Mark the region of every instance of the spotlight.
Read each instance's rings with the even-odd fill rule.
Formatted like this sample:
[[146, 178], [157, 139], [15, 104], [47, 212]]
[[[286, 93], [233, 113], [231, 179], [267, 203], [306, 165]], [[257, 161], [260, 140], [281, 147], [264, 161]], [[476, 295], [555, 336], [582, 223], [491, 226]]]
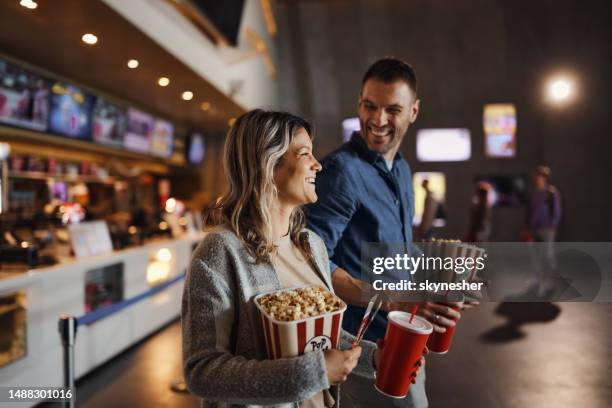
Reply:
[[127, 62], [127, 66], [131, 69], [134, 69], [138, 67], [139, 65], [139, 61], [135, 59], [131, 59]]
[[20, 5], [24, 7], [32, 10], [37, 8], [38, 6], [38, 5], [35, 1], [31, 0], [21, 0], [20, 3]]
[[182, 93], [182, 99], [186, 101], [192, 100], [194, 96], [193, 92], [189, 91], [186, 91]]
[[87, 44], [92, 45], [96, 44], [98, 40], [97, 36], [91, 33], [87, 33], [82, 36], [82, 41]]
[[164, 87], [168, 86], [170, 82], [169, 78], [165, 77], [160, 77], [158, 80], [158, 85], [162, 87]]
[[555, 77], [550, 79], [547, 85], [546, 90], [547, 95], [548, 99], [551, 103], [557, 104], [561, 104], [565, 103], [569, 101], [574, 97], [575, 93], [575, 89], [574, 82], [569, 77]]

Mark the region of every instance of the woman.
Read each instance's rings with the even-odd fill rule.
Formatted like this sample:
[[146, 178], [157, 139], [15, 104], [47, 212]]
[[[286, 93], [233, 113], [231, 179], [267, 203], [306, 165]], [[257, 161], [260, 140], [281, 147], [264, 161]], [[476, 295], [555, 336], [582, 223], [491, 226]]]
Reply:
[[338, 384], [344, 381], [351, 371], [369, 377], [373, 377], [375, 344], [363, 341], [361, 347], [351, 348], [352, 336], [345, 332], [341, 332], [340, 350], [313, 351], [297, 357], [272, 360], [267, 359], [260, 318], [253, 301], [257, 294], [286, 287], [314, 284], [332, 289], [326, 249], [321, 239], [310, 231], [305, 230], [301, 205], [317, 201], [314, 182], [321, 165], [312, 155], [311, 125], [302, 119], [287, 113], [254, 110], [241, 116], [230, 130], [225, 144], [224, 163], [229, 190], [216, 204], [207, 220], [207, 225], [215, 227], [196, 249], [185, 286], [182, 315], [183, 345], [185, 378], [191, 392], [203, 398], [203, 406], [250, 406], [255, 405], [315, 407], [338, 406]]

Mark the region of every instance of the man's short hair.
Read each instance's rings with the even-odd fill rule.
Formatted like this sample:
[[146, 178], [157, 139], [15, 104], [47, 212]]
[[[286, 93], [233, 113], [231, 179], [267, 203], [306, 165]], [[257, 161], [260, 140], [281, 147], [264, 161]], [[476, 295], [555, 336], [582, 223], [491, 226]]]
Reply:
[[416, 73], [413, 67], [404, 61], [391, 57], [387, 57], [377, 61], [370, 66], [363, 78], [362, 84], [362, 88], [368, 79], [375, 79], [387, 84], [400, 80], [405, 82], [413, 92], [416, 98], [418, 94], [417, 81]]

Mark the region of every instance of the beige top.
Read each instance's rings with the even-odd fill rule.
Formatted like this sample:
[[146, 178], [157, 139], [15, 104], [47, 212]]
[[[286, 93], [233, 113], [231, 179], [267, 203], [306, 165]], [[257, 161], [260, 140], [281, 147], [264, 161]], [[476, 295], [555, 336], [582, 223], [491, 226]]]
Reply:
[[[325, 288], [326, 285], [307, 261], [296, 246], [291, 242], [289, 234], [278, 239], [275, 243], [277, 247], [277, 252], [272, 258], [272, 262], [278, 276], [281, 285], [285, 288], [308, 285], [317, 285]], [[299, 406], [302, 408], [320, 408], [333, 407], [334, 400], [328, 391], [325, 390], [314, 395], [311, 399], [302, 401]]]

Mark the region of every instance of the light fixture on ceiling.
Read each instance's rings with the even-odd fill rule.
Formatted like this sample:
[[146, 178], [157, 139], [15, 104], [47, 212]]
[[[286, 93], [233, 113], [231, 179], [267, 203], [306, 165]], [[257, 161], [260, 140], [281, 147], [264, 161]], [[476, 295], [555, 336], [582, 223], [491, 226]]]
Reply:
[[169, 85], [170, 81], [170, 79], [166, 77], [160, 77], [158, 80], [158, 85], [162, 87], [165, 87]]
[[35, 1], [31, 0], [21, 0], [20, 3], [20, 5], [24, 7], [32, 10], [37, 8], [38, 6], [38, 5]]
[[568, 103], [574, 98], [576, 91], [574, 82], [572, 78], [565, 75], [563, 76], [552, 77], [547, 84], [547, 93], [548, 99], [551, 103], [559, 105]]
[[549, 89], [550, 95], [553, 99], [559, 101], [567, 99], [571, 94], [572, 88], [570, 82], [564, 79], [557, 79], [552, 82]]
[[233, 117], [228, 119], [228, 123], [229, 127], [232, 127], [236, 121], [236, 118]]
[[98, 41], [98, 37], [95, 35], [91, 33], [87, 33], [82, 36], [82, 41], [87, 44], [92, 45], [96, 44]]
[[209, 111], [211, 107], [211, 106], [210, 102], [206, 101], [201, 103], [200, 108], [204, 111]]
[[193, 92], [189, 91], [184, 91], [182, 94], [182, 99], [186, 101], [192, 100], [194, 96]]
[[133, 69], [137, 68], [139, 65], [139, 61], [135, 59], [130, 59], [127, 63], [128, 68]]

